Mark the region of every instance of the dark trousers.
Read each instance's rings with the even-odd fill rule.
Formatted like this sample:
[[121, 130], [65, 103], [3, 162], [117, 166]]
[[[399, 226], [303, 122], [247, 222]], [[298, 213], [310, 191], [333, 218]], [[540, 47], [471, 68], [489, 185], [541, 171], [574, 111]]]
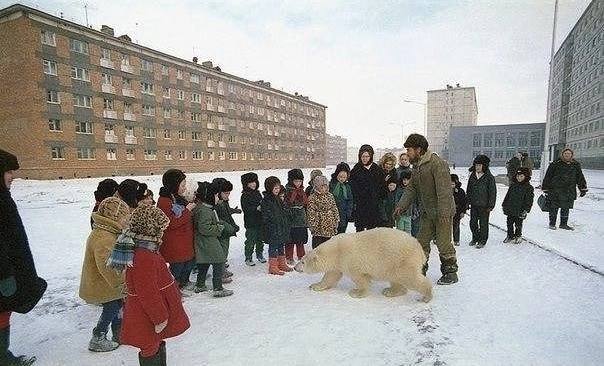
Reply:
[[190, 261], [174, 263], [170, 263], [170, 270], [176, 281], [181, 288], [185, 286], [189, 283], [189, 278], [192, 270], [195, 264], [195, 260], [190, 260]]
[[521, 237], [522, 235], [522, 227], [523, 221], [524, 220], [519, 217], [515, 216], [507, 216], [507, 236], [508, 238], [512, 238]]
[[472, 234], [472, 241], [479, 243], [480, 242], [486, 243], [488, 239], [489, 229], [489, 216], [490, 214], [487, 207], [476, 207], [472, 206], [470, 212], [470, 226]]
[[200, 263], [202, 264], [197, 264], [198, 272], [196, 286], [199, 287], [205, 285], [206, 276], [211, 264], [213, 271], [212, 276], [213, 290], [222, 290], [222, 280], [224, 272], [224, 263]]
[[460, 222], [461, 218], [458, 216], [454, 216], [453, 219], [453, 240], [455, 243], [459, 243], [460, 239]]
[[347, 229], [348, 223], [348, 222], [341, 223], [341, 221], [337, 229], [338, 234], [343, 233], [345, 233]]
[[420, 230], [420, 223], [421, 221], [419, 217], [415, 219], [412, 218], [411, 223], [411, 235], [416, 238], [417, 238], [418, 234]]
[[[567, 208], [560, 208], [560, 224], [561, 226], [569, 224], [568, 223], [569, 213], [569, 209]], [[555, 226], [556, 224], [558, 212], [558, 208], [551, 208], [549, 212], [549, 223], [551, 226]]]
[[99, 335], [103, 333], [107, 334], [110, 323], [112, 325], [112, 329], [118, 328], [118, 325], [121, 326], [122, 317], [121, 314], [123, 303], [122, 299], [118, 299], [102, 304], [102, 311], [95, 330], [95, 335]]
[[312, 247], [313, 249], [317, 247], [321, 244], [325, 242], [331, 238], [329, 237], [317, 236], [313, 236], [312, 239]]
[[270, 244], [269, 242], [269, 248], [268, 250], [269, 254], [269, 258], [276, 258], [279, 256], [283, 256], [285, 255], [284, 248], [284, 244]]
[[245, 237], [246, 235], [244, 254], [245, 254], [245, 258], [251, 260], [255, 248], [256, 255], [257, 257], [262, 256], [263, 252], [264, 246], [261, 236], [261, 228], [255, 227], [251, 228], [246, 228]]

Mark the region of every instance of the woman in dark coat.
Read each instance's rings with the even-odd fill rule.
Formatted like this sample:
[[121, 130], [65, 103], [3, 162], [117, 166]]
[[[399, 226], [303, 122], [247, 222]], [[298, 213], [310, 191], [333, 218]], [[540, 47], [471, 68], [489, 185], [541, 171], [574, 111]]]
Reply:
[[15, 356], [9, 351], [10, 339], [10, 320], [11, 312], [26, 313], [33, 309], [45, 292], [47, 285], [45, 281], [37, 275], [27, 236], [15, 203], [10, 194], [10, 189], [14, 176], [14, 172], [20, 168], [16, 156], [0, 149], [0, 301], [0, 365], [30, 365], [35, 361], [35, 357]]
[[548, 168], [542, 184], [542, 190], [547, 195], [550, 202], [549, 221], [549, 228], [555, 231], [558, 211], [560, 208], [560, 228], [567, 230], [575, 230], [568, 225], [569, 211], [574, 206], [574, 202], [577, 198], [576, 189], [578, 187], [580, 191], [580, 196], [583, 197], [588, 192], [586, 181], [581, 168], [580, 163], [573, 159], [574, 152], [569, 147], [562, 151], [561, 158], [551, 163]]
[[380, 220], [379, 209], [379, 205], [385, 194], [385, 183], [383, 169], [373, 162], [374, 149], [369, 145], [364, 145], [360, 148], [358, 156], [359, 160], [352, 169], [350, 179], [355, 206], [354, 217], [355, 225], [357, 232], [374, 228], [378, 226]]

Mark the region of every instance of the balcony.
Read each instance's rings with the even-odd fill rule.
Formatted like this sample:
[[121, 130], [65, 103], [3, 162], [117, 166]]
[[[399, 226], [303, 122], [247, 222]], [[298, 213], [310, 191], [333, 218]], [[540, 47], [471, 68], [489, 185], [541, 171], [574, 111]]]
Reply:
[[106, 143], [118, 143], [118, 139], [116, 135], [113, 133], [106, 132], [105, 134], [105, 138], [104, 139]]
[[226, 143], [222, 141], [219, 142], [219, 147], [222, 148], [226, 148]]
[[208, 141], [207, 142], [207, 146], [208, 148], [212, 148], [215, 147], [215, 142], [210, 140]]
[[273, 145], [269, 144], [268, 146], [268, 150], [273, 150]]
[[213, 123], [207, 123], [207, 129], [216, 129], [216, 125]]
[[137, 137], [129, 135], [126, 135], [124, 140], [125, 144], [136, 145], [137, 143]]
[[123, 87], [122, 91], [122, 95], [128, 97], [135, 98], [135, 95], [134, 90], [128, 89], [124, 89]]
[[220, 105], [218, 107], [218, 112], [222, 113], [226, 113], [226, 111], [224, 107]]
[[222, 124], [218, 124], [218, 130], [225, 131], [226, 131], [226, 125]]
[[112, 69], [116, 68], [114, 66], [114, 64], [110, 59], [106, 59], [102, 58], [100, 60], [100, 66], [103, 67]]
[[207, 104], [206, 106], [206, 110], [213, 111], [215, 111], [216, 110], [214, 105], [212, 104]]
[[132, 74], [134, 73], [134, 68], [130, 65], [122, 63], [121, 66], [121, 71]]
[[106, 93], [115, 94], [115, 88], [110, 84], [102, 84], [101, 88], [103, 93]]
[[109, 119], [117, 119], [117, 112], [113, 110], [103, 110], [103, 117]]
[[125, 111], [123, 119], [127, 121], [136, 121], [136, 117], [135, 114], [126, 112]]
[[275, 145], [274, 150], [279, 151], [280, 149], [281, 148], [277, 145]]

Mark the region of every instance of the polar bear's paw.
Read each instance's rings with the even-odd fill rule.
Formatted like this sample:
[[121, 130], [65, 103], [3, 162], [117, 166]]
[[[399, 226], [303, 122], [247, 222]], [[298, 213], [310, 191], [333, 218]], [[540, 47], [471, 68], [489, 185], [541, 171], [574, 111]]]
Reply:
[[329, 286], [324, 284], [320, 282], [309, 285], [309, 288], [314, 291], [322, 291], [326, 290], [330, 288]]
[[407, 291], [405, 288], [401, 287], [396, 287], [392, 287], [386, 288], [382, 290], [382, 294], [387, 297], [395, 297], [404, 295]]
[[349, 291], [349, 295], [354, 298], [363, 298], [367, 296], [368, 295], [368, 291], [363, 289], [353, 289]]

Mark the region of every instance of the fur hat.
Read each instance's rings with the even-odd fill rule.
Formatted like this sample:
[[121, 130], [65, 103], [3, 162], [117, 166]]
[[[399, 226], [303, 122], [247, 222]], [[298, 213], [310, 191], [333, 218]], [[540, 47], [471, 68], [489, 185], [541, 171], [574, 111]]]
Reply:
[[119, 184], [117, 191], [121, 199], [125, 202], [132, 208], [137, 208], [137, 198], [139, 195], [139, 189], [140, 183], [132, 179], [126, 179]]
[[293, 180], [303, 180], [304, 178], [304, 176], [302, 170], [298, 169], [293, 169], [289, 171], [288, 172], [288, 183], [291, 185], [293, 185]]
[[169, 169], [163, 174], [162, 179], [162, 184], [165, 189], [166, 193], [175, 195], [178, 194], [178, 190], [180, 185], [182, 181], [186, 179], [186, 175], [181, 170], [175, 169]]
[[365, 144], [360, 147], [358, 154], [358, 161], [361, 162], [361, 157], [364, 152], [365, 152], [369, 153], [370, 157], [369, 164], [373, 163], [374, 151], [374, 150], [371, 145]]
[[130, 207], [125, 202], [120, 199], [116, 197], [108, 197], [103, 200], [100, 204], [98, 208], [97, 214], [101, 216], [109, 219], [119, 223], [122, 219], [130, 214]]
[[215, 198], [216, 194], [221, 193], [217, 183], [211, 182], [213, 183], [207, 182], [198, 182], [198, 188], [196, 192], [196, 196], [198, 200], [209, 205], [214, 206], [216, 202], [215, 203]]
[[322, 171], [318, 169], [315, 169], [310, 172], [310, 176], [309, 185], [312, 185], [312, 183], [315, 177], [322, 175], [323, 175]]
[[266, 178], [264, 182], [264, 185], [265, 191], [271, 194], [272, 194], [272, 191], [275, 185], [281, 185], [281, 184], [280, 180], [276, 177], [275, 176], [271, 176], [267, 178]]
[[490, 159], [488, 156], [482, 154], [476, 156], [473, 162], [473, 165], [480, 164], [483, 166], [483, 170], [485, 170], [489, 167]]
[[217, 188], [219, 192], [219, 193], [226, 192], [230, 192], [233, 190], [233, 186], [231, 182], [224, 178], [215, 178], [212, 182]]
[[147, 240], [153, 240], [159, 242], [161, 242], [164, 230], [168, 227], [170, 220], [164, 213], [162, 210], [154, 206], [148, 205], [141, 205], [132, 212], [130, 220], [130, 231], [135, 234], [136, 237]]
[[115, 180], [111, 179], [105, 179], [98, 183], [97, 189], [94, 193], [95, 198], [97, 202], [101, 202], [106, 198], [114, 195], [118, 188], [118, 184]]
[[349, 178], [350, 174], [350, 166], [345, 162], [340, 162], [336, 167], [335, 171], [331, 176], [331, 180], [335, 182], [337, 179], [338, 174], [343, 171], [347, 172]]
[[460, 188], [462, 185], [457, 174], [450, 174], [451, 182], [454, 182], [456, 188]]
[[321, 175], [314, 177], [312, 184], [313, 188], [314, 191], [318, 191], [320, 187], [324, 186], [329, 184], [327, 179], [325, 176]]
[[18, 160], [16, 156], [6, 151], [0, 149], [0, 190], [6, 190], [7, 188], [4, 181], [3, 177], [6, 172], [13, 170], [19, 170], [19, 165]]
[[517, 181], [516, 178], [516, 176], [521, 174], [524, 175], [525, 178], [523, 182], [527, 182], [530, 181], [531, 177], [531, 171], [526, 167], [521, 167], [520, 169], [519, 167], [514, 176], [514, 180]]
[[246, 173], [241, 176], [241, 182], [244, 190], [247, 189], [247, 185], [250, 183], [255, 182], [256, 184], [256, 190], [260, 189], [259, 188], [259, 183], [258, 176], [256, 173], [250, 172]]

